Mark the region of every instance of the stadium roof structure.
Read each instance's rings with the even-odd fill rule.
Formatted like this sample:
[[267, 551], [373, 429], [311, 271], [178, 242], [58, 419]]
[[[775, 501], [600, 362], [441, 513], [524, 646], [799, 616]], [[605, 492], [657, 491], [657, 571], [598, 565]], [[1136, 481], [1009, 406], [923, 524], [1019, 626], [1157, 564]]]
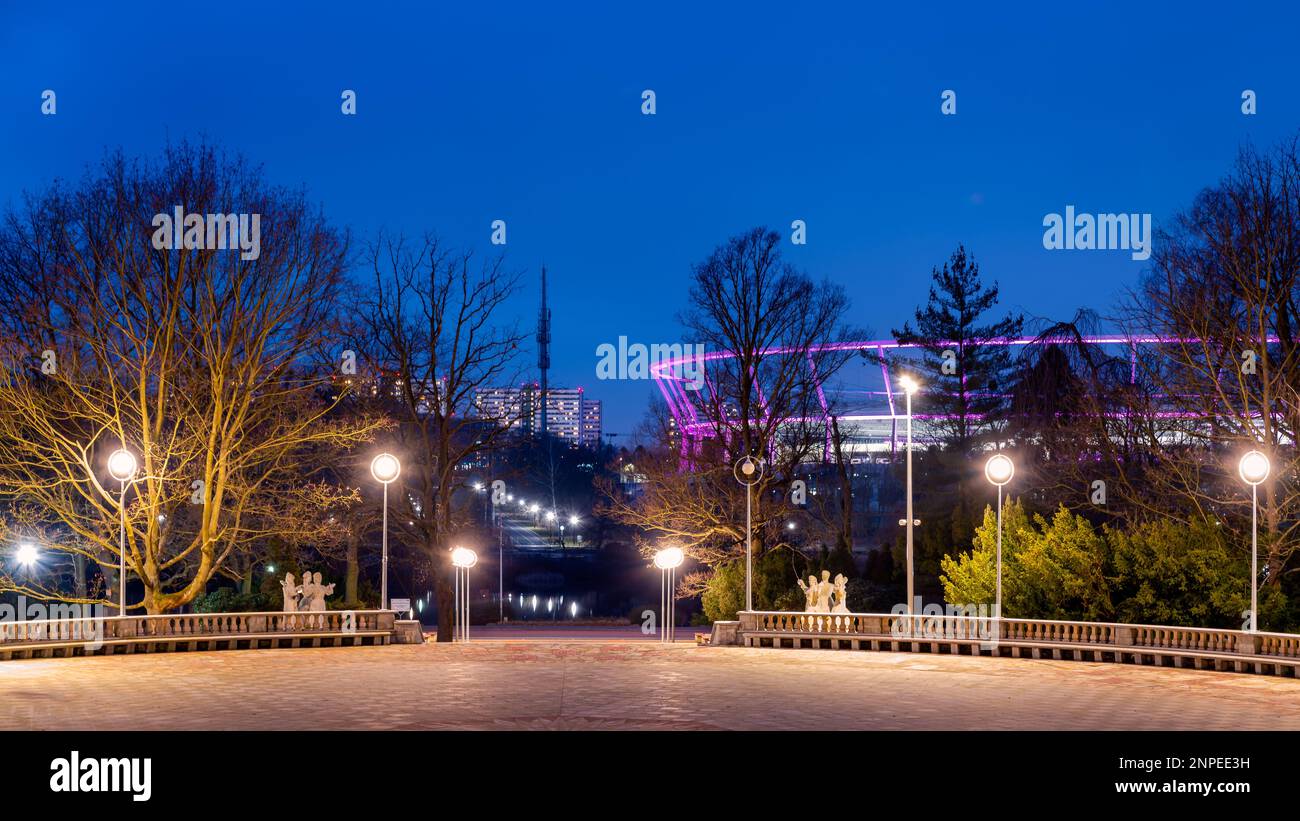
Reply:
[[[843, 341], [807, 347], [777, 347], [764, 350], [764, 356], [801, 355], [808, 357], [809, 367], [814, 370], [812, 351], [853, 351], [861, 354], [856, 372], [846, 364], [836, 375], [834, 386], [815, 381], [821, 413], [815, 417], [788, 420], [825, 422], [829, 417], [832, 394], [838, 409], [837, 420], [848, 428], [854, 454], [894, 453], [905, 429], [898, 422], [906, 420], [898, 372], [891, 373], [891, 364], [897, 371], [900, 363], [914, 362], [924, 349], [958, 345], [954, 342], [908, 343], [889, 339]], [[681, 438], [682, 456], [688, 456], [693, 445], [714, 434], [714, 424], [699, 411], [711, 385], [706, 377], [699, 388], [685, 377], [685, 370], [702, 360], [707, 363], [736, 357], [731, 351], [712, 351], [697, 355], [688, 354], [667, 358], [651, 365], [650, 372], [665, 400]], [[1053, 345], [1116, 348], [1130, 360], [1130, 380], [1137, 381], [1139, 349], [1149, 346], [1200, 342], [1194, 339], [1148, 335], [1103, 334], [1099, 335], [1018, 337], [980, 341], [979, 346], [1005, 346], [1015, 348]], [[933, 423], [947, 417], [925, 410], [925, 386], [914, 399], [913, 417], [917, 440], [924, 442], [934, 437]], [[756, 385], [761, 403], [762, 385]], [[1183, 416], [1175, 411], [1160, 415]]]

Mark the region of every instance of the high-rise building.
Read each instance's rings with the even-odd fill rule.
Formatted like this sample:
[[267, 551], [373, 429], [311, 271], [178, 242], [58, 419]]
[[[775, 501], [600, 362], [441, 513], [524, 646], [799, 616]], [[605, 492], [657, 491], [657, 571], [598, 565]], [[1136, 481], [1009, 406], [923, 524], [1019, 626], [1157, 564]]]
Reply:
[[600, 400], [586, 399], [583, 389], [552, 388], [547, 391], [544, 406], [539, 385], [530, 383], [514, 388], [486, 388], [478, 390], [475, 396], [476, 413], [480, 418], [497, 420], [498, 424], [517, 429], [527, 435], [533, 435], [545, 428], [546, 432], [557, 439], [573, 446], [599, 447], [602, 437], [602, 412]]
[[584, 397], [581, 412], [581, 427], [579, 435], [579, 441], [583, 446], [595, 449], [601, 445], [603, 428], [602, 421], [602, 409], [601, 400], [588, 399]]
[[534, 420], [538, 413], [539, 399], [540, 394], [536, 385], [527, 384], [520, 387], [479, 388], [475, 393], [474, 404], [477, 416], [482, 419], [493, 420], [500, 426], [518, 429], [527, 435], [533, 435], [535, 428]]

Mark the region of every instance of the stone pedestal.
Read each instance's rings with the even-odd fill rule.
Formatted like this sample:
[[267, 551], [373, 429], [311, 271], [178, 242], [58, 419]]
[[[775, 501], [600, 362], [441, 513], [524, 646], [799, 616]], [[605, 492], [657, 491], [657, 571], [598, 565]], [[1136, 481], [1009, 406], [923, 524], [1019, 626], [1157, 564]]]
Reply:
[[733, 646], [739, 644], [739, 635], [740, 621], [717, 621], [713, 623], [710, 641], [710, 646]]
[[416, 620], [395, 620], [394, 625], [394, 644], [424, 644], [424, 637], [421, 624]]

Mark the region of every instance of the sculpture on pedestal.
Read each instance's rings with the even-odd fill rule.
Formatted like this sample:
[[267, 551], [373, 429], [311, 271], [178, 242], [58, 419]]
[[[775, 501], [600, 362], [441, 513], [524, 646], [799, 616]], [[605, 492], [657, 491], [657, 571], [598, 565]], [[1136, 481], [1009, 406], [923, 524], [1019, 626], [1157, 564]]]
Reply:
[[297, 607], [298, 595], [301, 593], [300, 588], [296, 585], [293, 573], [287, 573], [281, 583], [283, 591], [283, 612], [297, 612]]
[[834, 604], [831, 611], [832, 613], [841, 614], [846, 614], [850, 612], [847, 606], [847, 590], [846, 592], [847, 578], [842, 574], [837, 574], [834, 580], [833, 595]]
[[323, 585], [321, 573], [304, 572], [301, 585], [295, 585], [293, 573], [286, 573], [285, 579], [281, 582], [284, 598], [284, 612], [322, 612], [327, 610], [325, 598], [334, 592], [336, 584]]
[[[829, 595], [818, 582], [815, 576], [810, 575], [806, 586], [801, 578], [798, 583], [805, 596], [805, 612], [814, 613], [824, 613], [830, 611], [829, 600]], [[829, 590], [829, 584], [826, 589]]]
[[801, 579], [797, 582], [805, 597], [805, 613], [834, 613], [841, 614], [850, 612], [847, 606], [847, 594], [846, 587], [848, 579], [842, 574], [837, 574], [832, 583], [829, 571], [823, 569], [820, 581], [814, 576], [809, 576], [807, 585]]

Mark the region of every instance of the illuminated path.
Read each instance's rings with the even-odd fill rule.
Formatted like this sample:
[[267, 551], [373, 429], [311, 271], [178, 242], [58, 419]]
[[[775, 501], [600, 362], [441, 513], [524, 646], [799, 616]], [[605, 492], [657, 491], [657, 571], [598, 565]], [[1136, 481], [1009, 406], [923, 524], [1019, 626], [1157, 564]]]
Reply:
[[1300, 680], [1108, 664], [880, 653], [697, 647], [682, 641], [670, 648], [643, 642], [485, 641], [471, 644], [216, 652], [0, 662], [0, 729], [376, 729], [535, 728], [614, 729], [905, 729], [909, 728], [1006, 729], [1300, 729]]

